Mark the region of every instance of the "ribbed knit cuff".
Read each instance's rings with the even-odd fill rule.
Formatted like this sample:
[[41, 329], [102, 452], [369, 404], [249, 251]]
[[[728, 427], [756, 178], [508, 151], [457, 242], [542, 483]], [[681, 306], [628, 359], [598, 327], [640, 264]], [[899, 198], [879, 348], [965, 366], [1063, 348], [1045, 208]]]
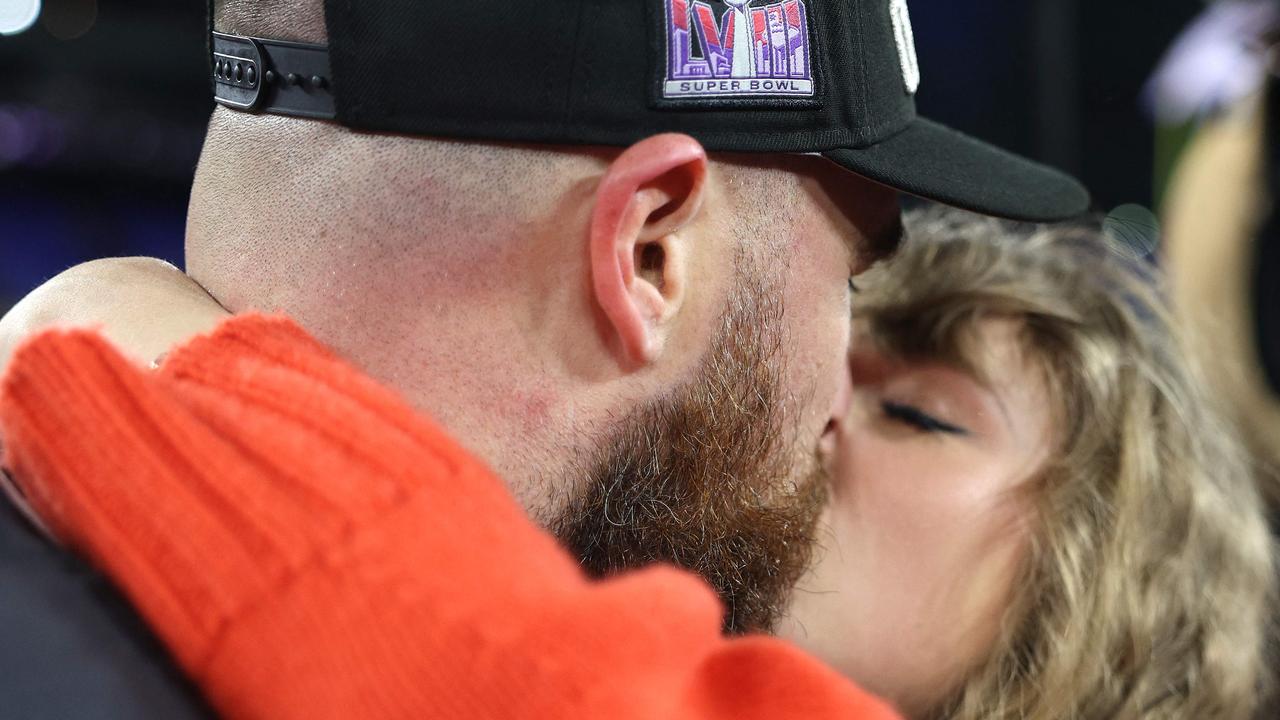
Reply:
[[[54, 532], [113, 576], [130, 578], [129, 594], [152, 621], [182, 640], [171, 648], [186, 665], [196, 657], [248, 594], [259, 592], [284, 571], [284, 560], [268, 530], [245, 526], [238, 512], [225, 512], [235, 501], [224, 496], [224, 473], [238, 471], [218, 459], [230, 449], [169, 396], [150, 387], [153, 382], [92, 333], [57, 331], [40, 335], [19, 349], [0, 390], [0, 415], [11, 469], [31, 504]], [[194, 461], [184, 447], [216, 448]]]
[[[9, 462], [25, 494], [52, 530], [116, 577], [129, 577], [128, 593], [154, 623], [179, 640], [174, 650], [189, 669], [198, 669], [210, 644], [241, 611], [290, 580], [320, 553], [418, 491], [436, 493], [442, 503], [455, 503], [454, 490], [428, 481], [461, 477], [459, 463], [476, 463], [434, 426], [417, 417], [391, 393], [359, 375], [287, 320], [250, 316], [228, 321], [213, 333], [173, 352], [158, 375], [134, 366], [99, 337], [85, 331], [49, 332], [20, 347], [0, 390], [0, 422], [10, 446]], [[507, 491], [476, 464], [466, 491], [469, 501], [488, 508]], [[528, 522], [514, 510], [513, 522]]]

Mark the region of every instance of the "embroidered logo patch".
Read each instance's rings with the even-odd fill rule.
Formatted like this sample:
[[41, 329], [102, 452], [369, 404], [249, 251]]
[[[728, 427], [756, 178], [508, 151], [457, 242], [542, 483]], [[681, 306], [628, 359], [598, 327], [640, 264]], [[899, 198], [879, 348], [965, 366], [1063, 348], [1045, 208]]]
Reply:
[[921, 80], [921, 76], [912, 25], [906, 0], [891, 0], [890, 10], [903, 78], [908, 93], [914, 95], [918, 90]]
[[809, 26], [805, 0], [786, 0], [770, 3], [753, 0], [663, 0], [666, 12], [667, 70], [662, 89], [664, 99], [703, 98], [808, 98], [814, 95]]

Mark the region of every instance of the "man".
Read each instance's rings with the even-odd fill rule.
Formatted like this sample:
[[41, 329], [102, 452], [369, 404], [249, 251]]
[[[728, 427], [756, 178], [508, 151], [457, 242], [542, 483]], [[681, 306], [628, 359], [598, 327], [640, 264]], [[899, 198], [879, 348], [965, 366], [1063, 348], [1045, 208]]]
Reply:
[[[703, 574], [725, 600], [729, 630], [768, 630], [790, 585], [805, 567], [822, 484], [814, 454], [833, 418], [843, 415], [849, 277], [892, 248], [900, 231], [894, 188], [996, 214], [1035, 219], [1067, 217], [1084, 209], [1088, 198], [1074, 181], [915, 118], [913, 96], [920, 81], [904, 2], [689, 3], [670, 0], [609, 6], [541, 3], [515, 13], [505, 3], [472, 3], [447, 10], [409, 3], [377, 6], [286, 0], [216, 5], [213, 69], [219, 99], [192, 194], [187, 241], [187, 272], [228, 311], [283, 310], [325, 344], [432, 416], [499, 474], [534, 519], [557, 532], [594, 575], [662, 560]], [[244, 39], [244, 35], [329, 46], [327, 50]]]

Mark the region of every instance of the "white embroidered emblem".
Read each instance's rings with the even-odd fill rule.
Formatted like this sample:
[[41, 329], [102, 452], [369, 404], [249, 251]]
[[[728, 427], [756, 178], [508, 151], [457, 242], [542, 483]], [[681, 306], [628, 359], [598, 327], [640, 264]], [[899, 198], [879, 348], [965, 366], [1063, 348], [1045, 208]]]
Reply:
[[906, 0], [890, 0], [890, 10], [903, 78], [908, 93], [914, 95], [918, 90], [921, 80], [921, 76], [909, 12]]

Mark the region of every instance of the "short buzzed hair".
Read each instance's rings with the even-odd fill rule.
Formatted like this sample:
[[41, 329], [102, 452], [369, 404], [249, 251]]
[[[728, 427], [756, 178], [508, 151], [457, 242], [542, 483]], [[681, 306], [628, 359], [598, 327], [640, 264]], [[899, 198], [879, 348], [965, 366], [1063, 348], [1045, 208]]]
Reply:
[[300, 42], [323, 43], [327, 40], [323, 0], [215, 0], [213, 5], [214, 27], [218, 31], [234, 34]]
[[[571, 195], [586, 203], [594, 180], [620, 148], [497, 143], [477, 139], [410, 136], [355, 131], [333, 123], [263, 114], [247, 114], [219, 108], [212, 119], [193, 191], [188, 223], [187, 254], [192, 267], [234, 269], [242, 286], [246, 279], [277, 280], [276, 275], [308, 262], [328, 262], [319, 239], [337, 232], [383, 252], [401, 251], [428, 238], [439, 254], [434, 263], [439, 272], [475, 265], [474, 260], [510, 241], [528, 237], [538, 224], [564, 223], [565, 197]], [[785, 250], [789, 213], [764, 209], [759, 197], [801, 194], [800, 176], [777, 156], [716, 156], [713, 170], [721, 176], [735, 226], [725, 228], [739, 238], [767, 239], [756, 251], [773, 255]], [[240, 35], [303, 42], [327, 42], [323, 0], [214, 0], [214, 29]], [[239, 196], [235, 214], [226, 212], [226, 197]], [[217, 281], [206, 275], [199, 278], [209, 284]]]

